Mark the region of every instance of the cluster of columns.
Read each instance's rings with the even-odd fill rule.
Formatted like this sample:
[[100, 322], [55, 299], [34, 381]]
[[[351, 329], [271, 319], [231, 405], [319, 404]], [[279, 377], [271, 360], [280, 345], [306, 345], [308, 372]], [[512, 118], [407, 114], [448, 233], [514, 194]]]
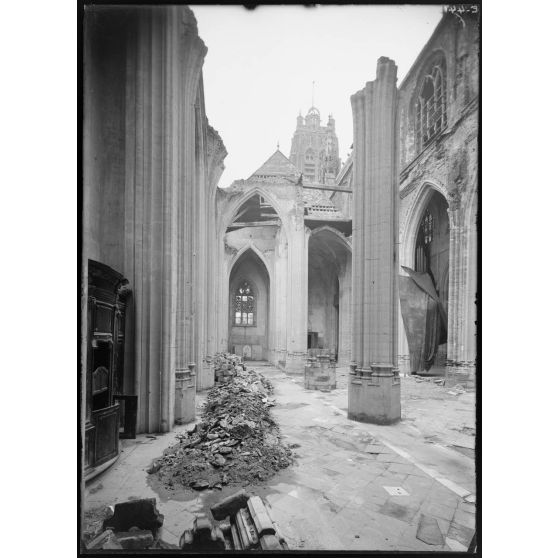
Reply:
[[349, 394], [348, 415], [351, 419], [382, 424], [388, 424], [399, 420], [401, 415], [399, 371], [397, 365], [398, 305], [398, 222], [399, 200], [397, 162], [396, 108], [397, 100], [397, 68], [393, 60], [383, 57], [378, 60], [376, 79], [351, 97], [354, 128], [354, 203], [353, 226], [353, 286], [352, 290], [353, 338], [351, 371], [349, 377]]
[[[198, 35], [196, 22], [191, 10], [185, 7], [91, 7], [86, 11], [84, 93], [84, 231], [83, 270], [86, 277], [88, 258], [106, 263], [129, 279], [133, 297], [127, 321], [125, 367], [125, 392], [138, 395], [138, 432], [169, 431], [174, 424], [175, 375], [189, 372], [194, 362], [199, 375], [206, 350], [207, 313], [210, 296], [202, 286], [207, 281], [209, 264], [214, 256], [215, 245], [209, 241], [209, 224], [205, 219], [226, 153], [218, 136], [212, 140], [220, 145], [216, 156], [208, 157], [208, 127], [203, 103], [202, 66], [207, 49]], [[87, 281], [83, 281], [82, 306], [87, 300]], [[118, 149], [106, 142], [107, 137], [112, 139]], [[119, 110], [109, 111], [115, 105]]]
[[476, 370], [476, 305], [477, 275], [476, 271], [477, 251], [476, 195], [468, 207], [461, 203], [456, 207], [451, 203], [448, 211], [450, 220], [450, 239], [449, 258], [450, 276], [448, 310], [448, 331], [447, 374], [464, 383], [474, 381]]

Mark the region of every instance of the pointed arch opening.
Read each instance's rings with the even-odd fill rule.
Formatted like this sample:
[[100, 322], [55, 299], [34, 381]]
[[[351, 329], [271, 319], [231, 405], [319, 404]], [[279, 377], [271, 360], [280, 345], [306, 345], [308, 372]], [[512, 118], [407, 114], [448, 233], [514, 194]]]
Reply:
[[351, 342], [350, 321], [351, 277], [351, 250], [347, 239], [338, 231], [329, 227], [322, 227], [313, 231], [309, 239], [308, 250], [308, 322], [307, 345], [309, 355], [327, 354], [333, 357], [342, 365], [347, 365], [350, 360], [350, 346]]
[[265, 264], [252, 249], [248, 248], [241, 254], [232, 267], [229, 278], [229, 352], [241, 355], [247, 360], [267, 360], [269, 348], [269, 306], [270, 278]]
[[433, 189], [429, 189], [412, 223], [414, 235], [409, 239], [407, 265], [403, 267], [407, 275], [400, 277], [401, 310], [409, 349], [410, 365], [411, 373], [428, 373], [438, 375], [444, 375], [447, 357], [449, 285], [449, 272], [450, 228], [447, 201], [441, 193]]

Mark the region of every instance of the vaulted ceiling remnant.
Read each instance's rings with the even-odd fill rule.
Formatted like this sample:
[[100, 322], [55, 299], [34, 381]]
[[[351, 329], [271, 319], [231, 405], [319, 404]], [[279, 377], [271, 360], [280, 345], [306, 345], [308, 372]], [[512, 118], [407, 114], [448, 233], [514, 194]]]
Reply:
[[227, 229], [227, 232], [249, 226], [279, 225], [280, 221], [279, 216], [271, 204], [266, 201], [264, 197], [259, 194], [254, 194], [239, 208], [231, 223]]

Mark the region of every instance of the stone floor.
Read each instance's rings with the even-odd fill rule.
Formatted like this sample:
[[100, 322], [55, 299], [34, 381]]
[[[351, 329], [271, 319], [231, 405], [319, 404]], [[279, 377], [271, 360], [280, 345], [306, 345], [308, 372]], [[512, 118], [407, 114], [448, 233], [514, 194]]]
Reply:
[[[249, 491], [266, 498], [272, 507], [272, 513], [291, 549], [308, 550], [430, 550], [461, 551], [467, 549], [475, 528], [475, 465], [474, 461], [475, 399], [473, 392], [452, 396], [449, 389], [428, 382], [416, 383], [414, 378], [402, 378], [402, 421], [396, 425], [378, 426], [348, 421], [346, 414], [347, 402], [346, 369], [339, 370], [339, 389], [328, 392], [303, 390], [303, 376], [290, 376], [266, 363], [255, 363], [253, 367], [274, 382], [277, 405], [273, 411], [287, 443], [298, 444], [296, 463], [264, 484], [247, 487]], [[91, 481], [86, 488], [85, 510], [140, 497], [157, 497], [159, 511], [165, 515], [163, 537], [175, 545], [182, 531], [190, 526], [196, 514], [238, 488], [227, 487], [222, 491], [190, 492], [171, 498], [148, 487], [146, 470], [153, 459], [174, 442], [174, 435], [185, 427], [177, 427], [174, 432], [154, 437], [141, 435], [135, 440], [124, 441], [120, 459], [111, 469]], [[199, 395], [198, 406], [205, 397]]]

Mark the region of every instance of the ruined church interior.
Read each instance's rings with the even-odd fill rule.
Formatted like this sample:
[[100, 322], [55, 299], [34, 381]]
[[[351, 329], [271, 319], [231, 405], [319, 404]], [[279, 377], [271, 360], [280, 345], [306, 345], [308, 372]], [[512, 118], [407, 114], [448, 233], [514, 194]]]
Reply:
[[90, 6], [84, 12], [83, 53], [83, 163], [80, 368], [81, 510], [80, 542], [83, 552], [164, 549], [183, 553], [235, 550], [302, 550], [465, 551], [476, 548], [476, 387], [480, 380], [477, 358], [479, 31], [477, 13], [441, 12], [436, 27], [403, 76], [388, 52], [373, 62], [364, 59], [370, 74], [359, 90], [345, 91], [352, 115], [350, 152], [343, 159], [334, 115], [313, 104], [292, 117], [292, 135], [289, 147], [270, 146], [267, 157], [254, 162], [252, 172], [227, 184], [220, 181], [230, 155], [206, 104], [203, 64], [212, 47], [198, 31], [195, 6]]

